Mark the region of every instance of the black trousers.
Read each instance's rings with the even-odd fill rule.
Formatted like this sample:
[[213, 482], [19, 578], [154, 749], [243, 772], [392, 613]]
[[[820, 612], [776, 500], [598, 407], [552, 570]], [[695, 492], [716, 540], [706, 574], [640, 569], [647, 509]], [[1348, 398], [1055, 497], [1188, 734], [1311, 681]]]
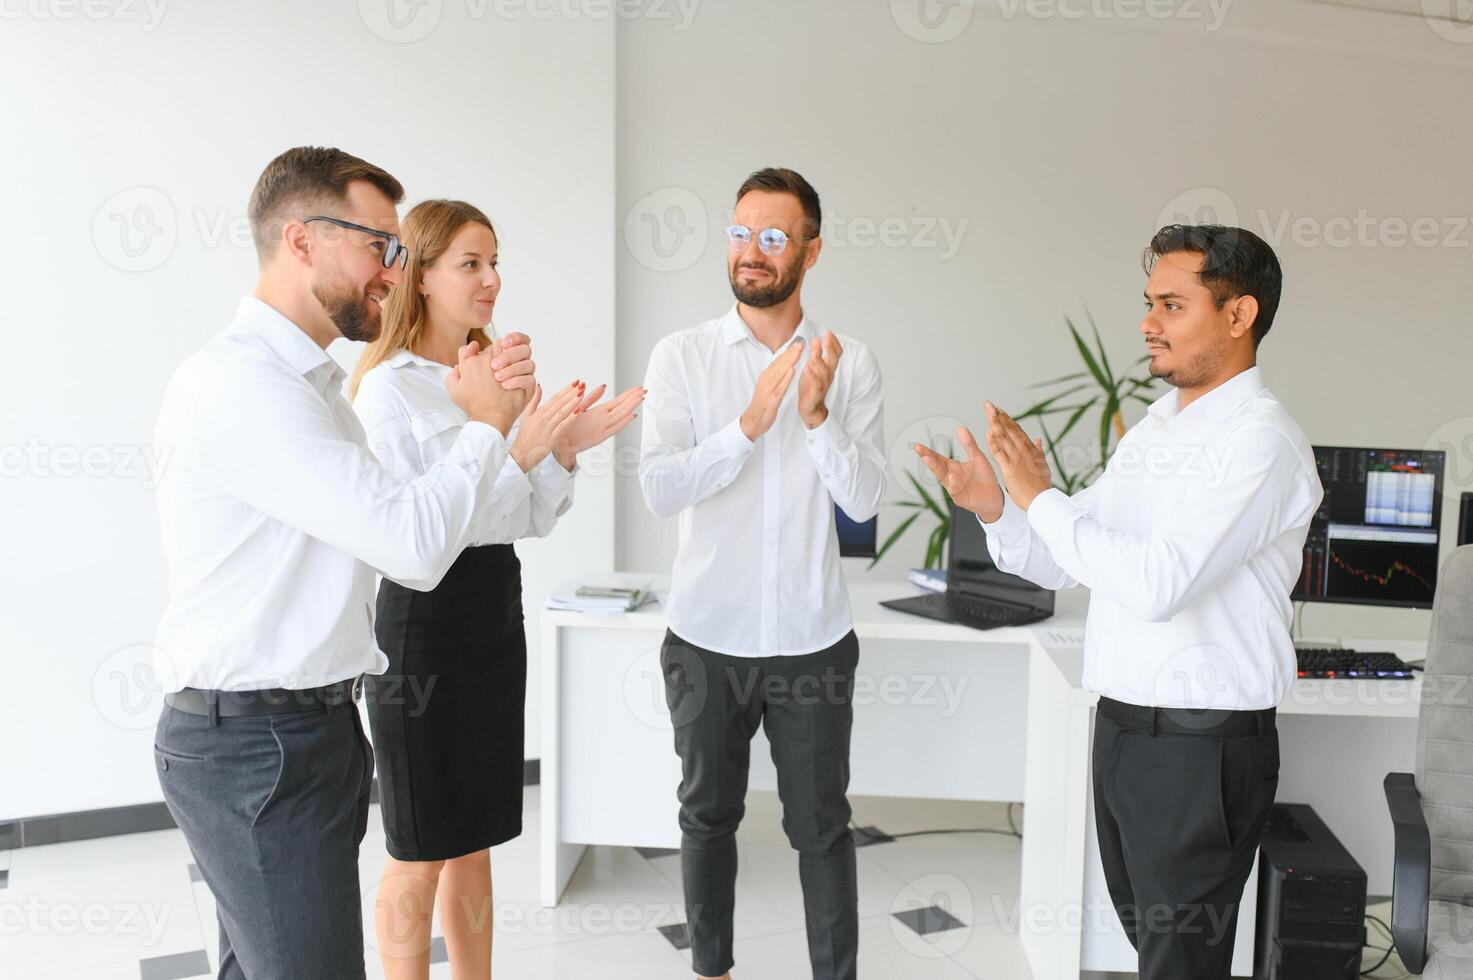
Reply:
[[1273, 712], [1202, 712], [1137, 707], [1102, 698], [1096, 719], [1093, 758], [1095, 816], [1103, 867], [1111, 898], [1127, 935], [1138, 952], [1140, 980], [1225, 980], [1229, 977], [1239, 902], [1265, 827], [1278, 782], [1279, 748]]
[[735, 833], [743, 815], [752, 737], [760, 723], [770, 743], [783, 810], [783, 829], [798, 854], [811, 968], [814, 980], [855, 980], [858, 933], [856, 860], [847, 795], [854, 678], [860, 650], [852, 631], [828, 649], [807, 655], [752, 658], [722, 655], [693, 646], [668, 631], [660, 653], [676, 748], [682, 763], [679, 824], [682, 830], [682, 875], [694, 969], [702, 976], [719, 977], [732, 968], [734, 894], [738, 857]]

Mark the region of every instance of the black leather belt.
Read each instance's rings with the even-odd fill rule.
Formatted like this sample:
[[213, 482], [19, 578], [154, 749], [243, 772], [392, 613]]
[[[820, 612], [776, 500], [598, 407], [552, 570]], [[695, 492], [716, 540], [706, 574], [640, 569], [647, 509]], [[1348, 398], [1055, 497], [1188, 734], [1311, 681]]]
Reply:
[[176, 710], [213, 718], [255, 716], [310, 711], [328, 711], [331, 707], [360, 701], [362, 693], [362, 676], [319, 687], [303, 689], [278, 688], [243, 691], [223, 691], [188, 688], [166, 694], [165, 703]]
[[1252, 710], [1167, 708], [1135, 705], [1100, 696], [1097, 712], [1121, 727], [1156, 735], [1162, 733], [1245, 737], [1263, 735], [1276, 729], [1276, 708]]

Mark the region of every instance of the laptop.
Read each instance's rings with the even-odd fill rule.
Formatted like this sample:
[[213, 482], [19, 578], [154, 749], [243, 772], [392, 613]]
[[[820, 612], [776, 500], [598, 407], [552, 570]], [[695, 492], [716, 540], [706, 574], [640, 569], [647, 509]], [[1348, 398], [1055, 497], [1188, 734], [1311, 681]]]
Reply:
[[953, 505], [948, 543], [947, 591], [884, 601], [880, 605], [904, 612], [982, 629], [1029, 624], [1048, 618], [1054, 613], [1055, 594], [1014, 575], [1000, 571], [993, 562], [987, 550], [985, 532], [974, 514]]

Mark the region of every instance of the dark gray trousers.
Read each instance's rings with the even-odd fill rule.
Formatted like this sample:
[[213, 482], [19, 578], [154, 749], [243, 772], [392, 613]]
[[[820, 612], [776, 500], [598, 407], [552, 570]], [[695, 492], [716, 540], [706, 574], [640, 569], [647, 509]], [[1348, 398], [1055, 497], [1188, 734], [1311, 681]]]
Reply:
[[1148, 719], [1152, 709], [1125, 706], [1108, 718], [1103, 701], [1096, 722], [1092, 764], [1096, 826], [1106, 884], [1127, 936], [1137, 949], [1140, 980], [1229, 980], [1240, 899], [1264, 832], [1277, 787], [1279, 756], [1277, 729], [1270, 720], [1257, 734], [1222, 735], [1205, 718], [1247, 713], [1208, 712], [1196, 721], [1192, 711], [1163, 709], [1169, 718], [1188, 720], [1191, 733], [1159, 731]]
[[349, 704], [284, 714], [222, 718], [212, 727], [208, 718], [165, 706], [156, 731], [156, 767], [167, 806], [183, 832], [202, 875], [217, 900], [221, 980], [363, 980], [365, 973], [358, 867], [359, 846], [366, 832], [373, 761], [354, 703]]
[[856, 861], [847, 797], [853, 690], [859, 647], [852, 632], [831, 647], [813, 654], [754, 658], [722, 655], [693, 646], [668, 631], [660, 654], [677, 750], [683, 765], [679, 790], [682, 873], [694, 969], [703, 976], [719, 977], [732, 967], [734, 893], [738, 859], [735, 833], [743, 815], [752, 737], [760, 723], [770, 743], [783, 810], [783, 828], [793, 849], [797, 850], [812, 974], [815, 980], [855, 980], [858, 931]]

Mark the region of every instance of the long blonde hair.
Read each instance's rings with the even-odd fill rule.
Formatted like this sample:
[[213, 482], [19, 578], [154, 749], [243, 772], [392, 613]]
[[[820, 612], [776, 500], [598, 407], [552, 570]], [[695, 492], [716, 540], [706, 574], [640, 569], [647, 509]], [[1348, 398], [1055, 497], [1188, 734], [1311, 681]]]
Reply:
[[[431, 199], [420, 202], [409, 211], [402, 224], [403, 238], [409, 257], [404, 281], [388, 295], [380, 335], [365, 348], [355, 368], [350, 385], [350, 400], [355, 398], [362, 378], [372, 369], [401, 349], [419, 353], [428, 325], [426, 299], [420, 291], [425, 270], [441, 257], [462, 228], [472, 222], [483, 225], [496, 236], [495, 228], [485, 214], [470, 204], [459, 200]], [[482, 328], [472, 328], [465, 341], [476, 340], [483, 350], [490, 350], [491, 340]]]

